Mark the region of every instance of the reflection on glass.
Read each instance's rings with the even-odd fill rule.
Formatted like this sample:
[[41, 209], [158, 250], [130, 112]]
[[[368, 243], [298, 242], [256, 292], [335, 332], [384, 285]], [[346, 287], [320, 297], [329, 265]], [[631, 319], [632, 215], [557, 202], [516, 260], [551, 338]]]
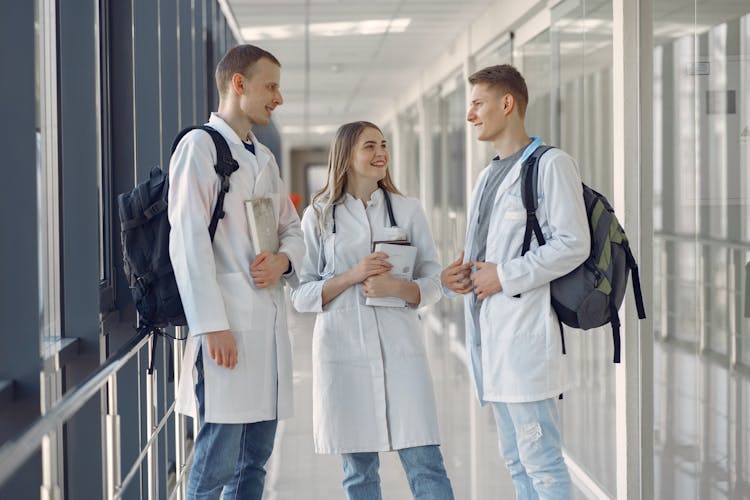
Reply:
[[[654, 220], [655, 236], [654, 315], [655, 339], [655, 497], [665, 499], [750, 498], [750, 472], [747, 459], [748, 442], [750, 355], [748, 335], [748, 279], [747, 264], [750, 259], [750, 131], [750, 99], [750, 6], [742, 2], [688, 2], [689, 9], [674, 10], [669, 0], [654, 1]], [[682, 11], [691, 12], [687, 19]]]
[[403, 193], [409, 196], [420, 197], [420, 133], [418, 111], [415, 105], [399, 116], [400, 128], [401, 165], [398, 168], [402, 169], [401, 181], [399, 188]]
[[551, 54], [550, 34], [549, 30], [545, 30], [521, 47], [516, 57], [519, 61], [519, 69], [526, 80], [529, 97], [525, 120], [526, 127], [528, 134], [542, 137], [551, 143], [557, 142], [555, 138], [551, 137], [551, 89], [550, 84], [552, 71], [550, 54]]

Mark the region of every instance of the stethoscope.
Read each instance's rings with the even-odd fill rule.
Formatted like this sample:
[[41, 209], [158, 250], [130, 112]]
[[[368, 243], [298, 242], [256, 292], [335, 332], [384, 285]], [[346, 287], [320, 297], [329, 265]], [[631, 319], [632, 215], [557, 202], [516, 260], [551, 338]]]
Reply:
[[[387, 210], [390, 224], [391, 227], [397, 227], [393, 211], [390, 197], [386, 189], [379, 187], [383, 192]], [[318, 257], [318, 272], [321, 277], [324, 277], [332, 275], [333, 271], [326, 273], [324, 267], [323, 261], [325, 252], [321, 251]], [[335, 203], [332, 208], [332, 223], [333, 221], [331, 237], [336, 234], [336, 223], [335, 219], [336, 207]], [[333, 244], [333, 240], [331, 239], [331, 244]]]
[[[392, 227], [397, 227], [393, 211], [390, 197], [387, 190], [381, 186], [380, 189], [382, 190], [384, 197], [388, 214], [390, 225]], [[333, 223], [332, 234], [336, 234], [336, 222], [335, 218], [336, 210], [337, 205], [335, 203], [332, 208], [332, 219]]]

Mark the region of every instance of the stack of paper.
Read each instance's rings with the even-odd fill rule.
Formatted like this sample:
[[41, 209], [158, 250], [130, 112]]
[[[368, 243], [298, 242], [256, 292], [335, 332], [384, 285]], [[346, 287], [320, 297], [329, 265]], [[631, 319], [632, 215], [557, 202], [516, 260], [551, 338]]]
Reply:
[[245, 208], [247, 216], [250, 235], [254, 249], [255, 255], [265, 252], [277, 253], [279, 248], [278, 229], [272, 199], [269, 197], [261, 197], [245, 201]]

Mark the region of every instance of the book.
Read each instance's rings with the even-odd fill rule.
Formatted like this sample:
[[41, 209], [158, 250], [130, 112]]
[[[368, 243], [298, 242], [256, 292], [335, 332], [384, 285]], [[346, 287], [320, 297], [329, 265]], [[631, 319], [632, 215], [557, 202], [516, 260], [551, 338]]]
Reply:
[[[404, 241], [396, 241], [392, 242], [375, 242], [374, 247], [374, 251], [379, 252], [385, 252], [388, 256], [388, 262], [394, 266], [390, 273], [398, 279], [408, 281], [412, 279], [417, 251], [416, 247]], [[368, 297], [366, 300], [366, 305], [388, 307], [405, 307], [406, 303], [403, 299], [396, 297], [388, 297], [374, 298]]]
[[245, 201], [245, 209], [247, 217], [249, 231], [253, 246], [255, 255], [265, 252], [277, 253], [279, 248], [278, 230], [273, 203], [271, 197], [259, 197]]

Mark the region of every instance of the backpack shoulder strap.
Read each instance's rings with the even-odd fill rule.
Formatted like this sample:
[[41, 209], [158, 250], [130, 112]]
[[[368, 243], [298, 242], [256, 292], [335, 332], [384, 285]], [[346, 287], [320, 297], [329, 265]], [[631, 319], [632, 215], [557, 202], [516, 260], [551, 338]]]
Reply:
[[626, 253], [627, 263], [631, 270], [632, 278], [633, 282], [632, 283], [638, 317], [640, 319], [645, 319], [646, 316], [641, 287], [638, 266], [630, 248], [627, 240], [625, 240], [624, 245]]
[[532, 233], [535, 235], [540, 246], [545, 244], [545, 240], [536, 216], [537, 204], [538, 167], [541, 156], [554, 147], [541, 144], [524, 162], [521, 182], [521, 187], [523, 204], [527, 215], [526, 226], [522, 249], [522, 255], [526, 254], [530, 248]]
[[239, 168], [239, 164], [234, 159], [225, 138], [217, 131], [212, 127], [204, 125], [186, 127], [178, 134], [174, 141], [171, 150], [172, 155], [176, 148], [185, 135], [192, 130], [199, 129], [208, 133], [212, 139], [216, 149], [217, 157], [217, 162], [214, 167], [216, 172], [221, 178], [221, 186], [217, 200], [216, 206], [213, 212], [209, 226], [209, 232], [212, 242], [214, 238], [219, 219], [224, 218], [225, 212], [223, 211], [224, 199], [230, 187], [229, 178], [233, 172]]

